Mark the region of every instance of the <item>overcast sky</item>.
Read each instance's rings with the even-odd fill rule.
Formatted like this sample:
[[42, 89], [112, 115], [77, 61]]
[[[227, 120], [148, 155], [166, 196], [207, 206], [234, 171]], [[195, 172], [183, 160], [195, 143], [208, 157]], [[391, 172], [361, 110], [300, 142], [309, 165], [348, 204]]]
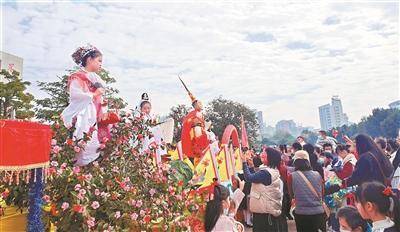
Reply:
[[[103, 64], [117, 80], [116, 86], [132, 108], [136, 105], [142, 92], [149, 92], [155, 112], [162, 114], [167, 113], [170, 107], [180, 103], [190, 104], [189, 99], [177, 79], [179, 72], [194, 95], [205, 102], [219, 96], [238, 101], [263, 112], [266, 123], [271, 126], [281, 119], [292, 119], [304, 126], [319, 127], [318, 106], [329, 103], [332, 95], [339, 95], [342, 100], [344, 110], [352, 122], [357, 122], [375, 107], [386, 107], [391, 102], [399, 99], [399, 3], [267, 3], [181, 3], [177, 2], [85, 3], [81, 1], [65, 2], [53, 1], [49, 3], [9, 2], [2, 5], [2, 50], [24, 58], [24, 78], [34, 83], [38, 80], [53, 81], [74, 65], [70, 56], [76, 47], [89, 43], [98, 47], [104, 54]], [[30, 89], [37, 97], [44, 97], [34, 84]]]

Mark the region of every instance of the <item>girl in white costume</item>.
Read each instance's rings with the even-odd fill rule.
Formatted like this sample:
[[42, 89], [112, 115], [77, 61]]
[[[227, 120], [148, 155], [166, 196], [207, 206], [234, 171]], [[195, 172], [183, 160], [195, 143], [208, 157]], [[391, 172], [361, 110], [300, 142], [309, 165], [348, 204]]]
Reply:
[[98, 149], [101, 141], [105, 138], [109, 138], [110, 136], [108, 125], [98, 124], [106, 117], [102, 96], [105, 90], [105, 82], [95, 73], [101, 70], [102, 62], [102, 53], [95, 47], [88, 45], [88, 46], [78, 48], [72, 55], [74, 62], [82, 68], [69, 76], [68, 81], [69, 105], [63, 111], [61, 115], [64, 125], [68, 128], [74, 127], [73, 139], [78, 140], [83, 138], [85, 133], [93, 131], [91, 138], [80, 152], [78, 152], [75, 158], [77, 166], [84, 166], [96, 160], [99, 156]]
[[[166, 135], [173, 133], [173, 120], [169, 119], [163, 123], [159, 123], [155, 115], [151, 113], [152, 106], [149, 98], [147, 93], [143, 93], [139, 105], [136, 109], [135, 115], [143, 117], [145, 121], [149, 122], [151, 126], [150, 130], [151, 136], [145, 137], [143, 144], [143, 150], [147, 150], [152, 145], [157, 146], [156, 151], [156, 161], [157, 163], [161, 162], [161, 156], [166, 155], [167, 153], [165, 143], [171, 141], [164, 141], [165, 137], [170, 137]], [[170, 130], [168, 125], [172, 125], [172, 130]]]

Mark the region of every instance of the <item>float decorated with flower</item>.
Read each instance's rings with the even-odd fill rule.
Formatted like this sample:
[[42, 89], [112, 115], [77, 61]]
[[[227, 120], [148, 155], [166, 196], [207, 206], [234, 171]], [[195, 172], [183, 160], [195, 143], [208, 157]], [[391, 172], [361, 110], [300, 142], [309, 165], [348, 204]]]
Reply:
[[[150, 120], [144, 113], [133, 110], [125, 111], [110, 108], [101, 113], [100, 120], [99, 115], [106, 99], [96, 99], [97, 123], [86, 130], [81, 130], [77, 137], [77, 125], [84, 125], [84, 118], [73, 119], [74, 126], [69, 127], [66, 118], [68, 113], [65, 109], [62, 114], [53, 116], [51, 121], [44, 124], [35, 123], [43, 131], [31, 131], [35, 127], [26, 126], [24, 131], [27, 137], [16, 146], [14, 138], [21, 136], [8, 134], [9, 140], [2, 140], [2, 155], [1, 162], [8, 159], [13, 161], [18, 168], [6, 163], [1, 163], [1, 177], [0, 190], [3, 204], [28, 209], [27, 231], [200, 231], [204, 231], [203, 218], [207, 200], [212, 197], [214, 184], [219, 183], [229, 186], [233, 175], [241, 170], [240, 152], [241, 148], [238, 132], [233, 125], [227, 127], [220, 143], [210, 137], [206, 129], [206, 123], [201, 113], [202, 105], [188, 90], [194, 110], [183, 119], [182, 140], [175, 144], [156, 141], [158, 130], [163, 131], [162, 125], [154, 120]], [[76, 79], [81, 87], [90, 82], [82, 71], [78, 71], [78, 75], [72, 75], [64, 84], [66, 88], [72, 88]], [[76, 162], [86, 162], [81, 155], [89, 152], [95, 142], [95, 149], [91, 151], [96, 154], [95, 159], [78, 166]], [[28, 148], [33, 145], [42, 149], [36, 153], [26, 151], [22, 154], [18, 148], [23, 147]], [[96, 92], [102, 86], [96, 83], [86, 91]], [[10, 122], [18, 124], [27, 123], [19, 121], [1, 121], [2, 125]], [[244, 131], [242, 142], [248, 141]], [[2, 126], [2, 136], [6, 127]], [[19, 130], [10, 130], [17, 134]], [[161, 150], [168, 151], [160, 155]]]

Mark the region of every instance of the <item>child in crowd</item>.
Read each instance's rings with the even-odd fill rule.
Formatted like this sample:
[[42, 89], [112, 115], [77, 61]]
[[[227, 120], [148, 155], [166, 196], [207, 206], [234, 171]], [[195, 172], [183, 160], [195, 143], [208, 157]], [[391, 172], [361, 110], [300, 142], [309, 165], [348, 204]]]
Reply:
[[357, 187], [356, 194], [356, 206], [360, 214], [363, 219], [367, 219], [372, 221], [372, 232], [400, 232], [400, 207], [399, 200], [393, 193], [391, 187], [386, 187], [381, 183], [375, 181], [373, 182], [366, 182]]
[[340, 208], [337, 213], [336, 216], [339, 220], [340, 226], [340, 232], [365, 232], [370, 231], [370, 227], [366, 220], [364, 220], [358, 212], [356, 208], [351, 206], [347, 206]]

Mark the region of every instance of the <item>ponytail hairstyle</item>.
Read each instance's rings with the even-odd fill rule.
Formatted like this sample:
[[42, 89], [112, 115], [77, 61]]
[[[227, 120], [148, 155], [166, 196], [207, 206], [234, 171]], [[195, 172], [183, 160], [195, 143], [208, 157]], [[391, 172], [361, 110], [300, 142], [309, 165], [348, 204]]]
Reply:
[[379, 213], [380, 213], [389, 217], [394, 221], [396, 230], [400, 231], [400, 205], [399, 200], [392, 191], [391, 187], [386, 187], [381, 183], [375, 181], [373, 182], [366, 182], [361, 185], [357, 189], [355, 193], [356, 201], [361, 203], [363, 205], [369, 202], [375, 205]]
[[230, 194], [228, 189], [224, 186], [220, 185], [216, 185], [214, 188], [214, 198], [211, 200], [207, 202], [205, 216], [205, 230], [208, 232], [212, 230], [215, 226], [220, 216], [223, 212], [222, 201], [228, 199], [229, 195]]

